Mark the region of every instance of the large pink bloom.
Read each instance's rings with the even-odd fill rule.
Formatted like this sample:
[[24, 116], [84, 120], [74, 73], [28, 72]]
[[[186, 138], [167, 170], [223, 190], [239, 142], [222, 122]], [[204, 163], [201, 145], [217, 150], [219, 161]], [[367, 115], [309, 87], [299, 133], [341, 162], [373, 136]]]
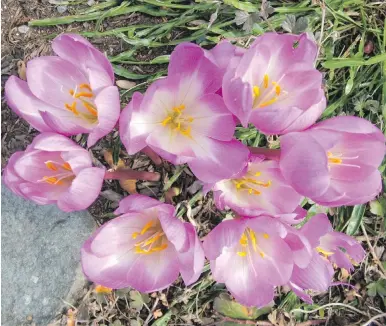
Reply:
[[289, 282], [295, 261], [302, 266], [307, 266], [310, 259], [308, 244], [304, 244], [302, 237], [298, 235], [298, 231], [282, 223], [277, 219], [265, 216], [251, 218], [243, 218], [223, 221], [211, 231], [204, 241], [204, 249], [206, 256], [210, 261], [214, 279], [218, 282], [225, 283], [228, 289], [237, 300], [244, 305], [261, 307], [273, 301], [275, 286], [283, 285]]
[[357, 117], [345, 116], [340, 116], [320, 122], [308, 130], [300, 133], [296, 132], [285, 135], [280, 138], [281, 145], [280, 166], [283, 175], [292, 187], [301, 194], [324, 206], [355, 205], [365, 203], [372, 199], [380, 192], [382, 184], [380, 173], [377, 169], [384, 157], [386, 150], [384, 136], [381, 131], [368, 121]]
[[342, 233], [333, 231], [331, 224], [325, 214], [317, 214], [301, 228], [300, 233], [307, 238], [312, 248], [314, 248], [311, 262], [306, 267], [295, 265], [293, 271], [289, 284], [297, 295], [307, 302], [312, 302], [311, 297], [303, 291], [309, 289], [319, 291], [326, 291], [332, 282], [332, 277], [334, 272], [332, 264], [336, 264], [339, 268], [344, 268], [348, 271], [353, 270], [353, 261], [359, 263], [365, 257], [365, 252], [360, 244], [354, 239]]
[[114, 75], [112, 67], [107, 58], [86, 40], [78, 35], [72, 34], [63, 34], [53, 40], [53, 49], [58, 56], [47, 56], [34, 59], [27, 63], [27, 82], [13, 76], [9, 78], [5, 86], [5, 92], [8, 104], [17, 114], [29, 122], [33, 127], [42, 132], [51, 131], [66, 135], [73, 135], [81, 133], [89, 133], [88, 146], [92, 146], [98, 140], [110, 132], [114, 127], [118, 120], [120, 112], [120, 102], [118, 89], [114, 84]]
[[252, 46], [245, 53], [237, 65], [230, 65], [223, 79], [222, 92], [225, 103], [230, 111], [246, 126], [251, 122], [261, 131], [266, 134], [282, 134], [294, 131], [301, 131], [312, 125], [318, 118], [326, 107], [326, 101], [322, 87], [322, 74], [315, 69], [314, 65], [317, 49], [317, 45], [304, 34], [300, 35], [266, 33], [256, 39]]
[[302, 197], [287, 183], [281, 174], [278, 162], [266, 160], [258, 156], [252, 156], [244, 172], [230, 179], [222, 180], [216, 183], [213, 188], [215, 201], [217, 207], [222, 210], [227, 206], [243, 216], [256, 216], [263, 212], [274, 214], [279, 214], [292, 213], [300, 203]]
[[6, 185], [16, 194], [30, 200], [42, 205], [49, 204], [57, 204], [60, 209], [67, 212], [86, 209], [98, 196], [100, 192], [105, 174], [105, 170], [101, 168], [92, 167], [92, 161], [88, 151], [84, 149], [66, 137], [61, 135], [50, 133], [42, 133], [35, 138], [30, 146], [23, 152], [17, 152], [12, 155], [4, 171], [3, 178]]
[[123, 199], [115, 213], [122, 215], [103, 225], [84, 243], [81, 253], [81, 260], [84, 273], [93, 282], [115, 289], [132, 287], [142, 292], [151, 292], [161, 290], [167, 287], [175, 281], [180, 273], [186, 285], [195, 282], [201, 274], [204, 263], [204, 255], [202, 247], [193, 226], [189, 223], [182, 222], [176, 217], [173, 206], [166, 204], [142, 195], [132, 195]]
[[185, 43], [178, 46], [172, 54], [169, 69], [169, 76], [152, 84], [143, 97], [139, 92], [134, 94], [132, 100], [122, 113], [120, 119], [120, 131], [121, 139], [129, 154], [133, 154], [148, 146], [154, 150], [162, 157], [174, 164], [188, 163], [194, 174], [200, 179], [206, 182], [212, 182], [229, 177], [241, 171], [247, 160], [249, 152], [245, 146], [233, 139], [235, 124], [233, 117], [226, 108], [221, 97], [215, 93], [221, 86], [221, 72], [219, 67], [210, 60], [202, 49], [189, 43]]

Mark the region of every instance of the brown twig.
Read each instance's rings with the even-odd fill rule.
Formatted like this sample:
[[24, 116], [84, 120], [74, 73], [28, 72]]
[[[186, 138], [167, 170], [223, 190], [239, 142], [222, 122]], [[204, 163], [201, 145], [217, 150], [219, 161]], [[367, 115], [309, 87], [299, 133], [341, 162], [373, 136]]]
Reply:
[[370, 242], [367, 232], [362, 222], [361, 224], [361, 228], [363, 233], [365, 237], [371, 253], [373, 257], [373, 261], [377, 264], [383, 277], [386, 278], [386, 271], [378, 257], [373, 247]]
[[160, 174], [156, 172], [138, 171], [137, 171], [130, 169], [119, 169], [121, 170], [114, 171], [108, 170], [110, 171], [106, 171], [104, 179], [121, 180], [126, 180], [130, 179], [135, 180], [160, 181]]
[[149, 157], [156, 165], [160, 165], [162, 164], [162, 160], [161, 158], [154, 150], [147, 146], [143, 149], [140, 151]]
[[250, 149], [251, 154], [260, 155], [264, 155], [265, 157], [265, 158], [273, 160], [279, 160], [280, 156], [280, 150], [278, 149], [261, 148], [257, 147], [248, 147], [249, 151]]

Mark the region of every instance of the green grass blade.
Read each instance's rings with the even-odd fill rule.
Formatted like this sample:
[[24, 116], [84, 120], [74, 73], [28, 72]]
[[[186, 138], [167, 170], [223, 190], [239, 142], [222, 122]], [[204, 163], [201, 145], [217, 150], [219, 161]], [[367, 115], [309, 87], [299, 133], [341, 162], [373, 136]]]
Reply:
[[351, 235], [351, 236], [356, 234], [359, 228], [363, 218], [365, 212], [366, 206], [365, 204], [361, 205], [358, 205], [354, 206], [353, 210], [346, 229], [346, 234]]
[[355, 67], [362, 66], [371, 65], [379, 63], [386, 61], [386, 53], [383, 53], [366, 60], [358, 58], [337, 58], [330, 60], [325, 61], [322, 65], [325, 68], [330, 69], [334, 69], [346, 67]]

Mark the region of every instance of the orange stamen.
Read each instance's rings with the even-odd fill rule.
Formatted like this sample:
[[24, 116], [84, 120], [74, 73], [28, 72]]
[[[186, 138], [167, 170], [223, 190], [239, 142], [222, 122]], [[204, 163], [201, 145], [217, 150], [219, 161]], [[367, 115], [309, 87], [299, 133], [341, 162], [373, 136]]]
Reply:
[[53, 162], [49, 161], [47, 162], [45, 162], [46, 167], [51, 170], [53, 171], [57, 171], [58, 169], [57, 167]]
[[83, 104], [86, 108], [93, 116], [97, 117], [98, 113], [96, 109], [89, 103], [85, 101], [83, 101]]

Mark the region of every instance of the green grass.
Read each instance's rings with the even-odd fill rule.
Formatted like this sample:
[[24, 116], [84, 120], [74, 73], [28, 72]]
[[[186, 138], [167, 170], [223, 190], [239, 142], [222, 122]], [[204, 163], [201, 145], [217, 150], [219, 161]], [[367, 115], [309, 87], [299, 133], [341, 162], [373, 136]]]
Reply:
[[[243, 30], [241, 25], [235, 24], [235, 14], [239, 9], [252, 14], [261, 11], [261, 1], [226, 0], [222, 1], [159, 1], [155, 0], [125, 1], [120, 4], [115, 0], [109, 0], [85, 9], [75, 5], [72, 10], [74, 14], [69, 16], [31, 21], [28, 25], [38, 27], [89, 21], [95, 21], [95, 30], [80, 33], [92, 40], [104, 36], [114, 37], [127, 44], [127, 50], [109, 58], [114, 65], [115, 72], [118, 76], [139, 82], [134, 88], [121, 91], [122, 101], [129, 101], [134, 91], [144, 91], [151, 82], [165, 75], [169, 56], [164, 54], [153, 57], [147, 61], [140, 60], [137, 55], [149, 49], [164, 49], [169, 55], [174, 46], [187, 40], [209, 47], [227, 37], [240, 46], [246, 46], [251, 43], [251, 38], [267, 31], [282, 31], [283, 22], [289, 22], [295, 16], [299, 24], [291, 26], [313, 33], [318, 38], [321, 45], [317, 66], [325, 75], [324, 85], [329, 105], [323, 114], [322, 119], [338, 115], [356, 115], [372, 121], [386, 134], [386, 4], [381, 1], [375, 2], [359, 0], [297, 1], [270, 1], [271, 6], [276, 10], [270, 16], [253, 24], [250, 31]], [[377, 281], [367, 274], [371, 265], [382, 273], [381, 262], [377, 262], [372, 247], [385, 245], [385, 228], [386, 202], [385, 193], [380, 198], [369, 205], [361, 205], [327, 210], [332, 218], [335, 229], [361, 238], [368, 247], [369, 254], [366, 265], [354, 273], [366, 278], [366, 283], [362, 279], [362, 288]], [[300, 323], [312, 319], [323, 319], [331, 308], [334, 314], [345, 316], [350, 320], [365, 321], [378, 314], [379, 308], [385, 307], [384, 298], [379, 291], [370, 302], [357, 297], [345, 305], [327, 305], [342, 301], [338, 290], [333, 290], [332, 294], [316, 297], [314, 305], [305, 305], [291, 293], [279, 295], [270, 317], [285, 316], [286, 323]], [[211, 304], [225, 288], [211, 280], [208, 265], [199, 282], [187, 288], [175, 286], [168, 293], [169, 307], [163, 306], [163, 316], [155, 321], [153, 325], [189, 324], [212, 316]], [[140, 13], [151, 17], [164, 19], [162, 24], [150, 23], [117, 27], [113, 29], [103, 29], [103, 21], [118, 16], [131, 14]], [[266, 138], [253, 127], [247, 128], [237, 127], [236, 136], [249, 146], [267, 146], [276, 149], [279, 145], [275, 137]], [[196, 193], [179, 212], [180, 216], [196, 205], [201, 195]], [[223, 317], [223, 325], [245, 324], [244, 318], [219, 315]], [[311, 202], [304, 202], [309, 211], [309, 217], [324, 209]], [[153, 322], [150, 310], [135, 317], [140, 322]], [[182, 170], [178, 169], [176, 175], [165, 185], [169, 188], [183, 176]], [[134, 72], [132, 66], [151, 68], [147, 73]], [[386, 161], [380, 168], [386, 179]], [[267, 312], [258, 319], [267, 321]], [[354, 310], [369, 311], [363, 315]], [[368, 304], [379, 305], [369, 310]], [[253, 325], [257, 322], [247, 321]]]

